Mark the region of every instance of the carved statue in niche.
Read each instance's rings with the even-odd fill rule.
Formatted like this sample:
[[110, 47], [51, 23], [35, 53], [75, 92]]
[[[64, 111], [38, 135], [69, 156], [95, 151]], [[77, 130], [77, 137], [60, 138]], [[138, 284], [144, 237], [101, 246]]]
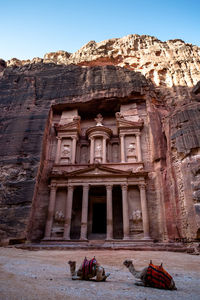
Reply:
[[70, 157], [71, 151], [70, 150], [70, 146], [68, 144], [64, 144], [63, 147], [61, 157], [64, 158], [69, 159]]
[[99, 142], [98, 140], [95, 146], [95, 162], [100, 163], [101, 163], [102, 159], [102, 147], [100, 139]]
[[55, 217], [55, 221], [60, 222], [64, 222], [65, 218], [63, 213], [60, 209], [59, 211], [56, 211], [55, 215], [54, 219]]
[[137, 224], [142, 221], [142, 213], [138, 208], [137, 210], [133, 210], [132, 214], [132, 218], [134, 224], [135, 222]]
[[136, 156], [136, 149], [135, 142], [131, 142], [128, 147], [128, 155], [131, 155]]
[[98, 114], [96, 118], [94, 119], [96, 122], [97, 123], [96, 126], [103, 126], [102, 122], [103, 120], [103, 118], [101, 114]]
[[136, 145], [134, 141], [132, 142], [130, 142], [127, 148], [127, 156], [128, 162], [136, 162], [137, 160], [136, 149]]

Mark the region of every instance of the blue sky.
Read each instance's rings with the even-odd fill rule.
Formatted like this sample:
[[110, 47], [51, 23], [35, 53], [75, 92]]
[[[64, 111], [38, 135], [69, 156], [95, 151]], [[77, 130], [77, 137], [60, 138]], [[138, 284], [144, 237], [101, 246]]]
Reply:
[[64, 50], [70, 52], [74, 52], [91, 40], [98, 42], [109, 38], [122, 37], [129, 34], [141, 34], [152, 35], [163, 41], [170, 39], [180, 38], [187, 42], [200, 46], [200, 0], [141, 0], [83, 0], [39, 0], [0, 0], [0, 58], [7, 60], [13, 57], [21, 59], [26, 59], [36, 57], [43, 57], [45, 53], [60, 50]]

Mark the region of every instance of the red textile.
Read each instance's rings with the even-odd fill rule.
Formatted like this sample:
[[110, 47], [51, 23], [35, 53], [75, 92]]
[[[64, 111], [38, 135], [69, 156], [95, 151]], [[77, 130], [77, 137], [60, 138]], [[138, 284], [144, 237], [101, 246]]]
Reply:
[[149, 266], [147, 270], [147, 284], [152, 287], [163, 289], [169, 289], [171, 284], [172, 277], [171, 276], [162, 266], [158, 266], [151, 264], [149, 264]]
[[95, 258], [94, 258], [91, 260], [87, 260], [87, 258], [85, 258], [82, 265], [83, 277], [86, 277], [92, 273], [92, 269], [95, 265], [96, 268], [97, 262]]

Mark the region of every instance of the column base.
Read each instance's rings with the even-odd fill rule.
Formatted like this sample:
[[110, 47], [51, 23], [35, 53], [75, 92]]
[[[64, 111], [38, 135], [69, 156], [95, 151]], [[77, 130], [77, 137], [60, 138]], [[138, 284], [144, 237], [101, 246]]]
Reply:
[[125, 236], [124, 238], [123, 236], [123, 240], [130, 240], [130, 237], [129, 236]]
[[113, 241], [113, 237], [106, 237], [106, 239], [104, 240], [109, 241]]
[[150, 240], [153, 239], [149, 236], [145, 236], [141, 239], [146, 240]]
[[83, 241], [88, 241], [88, 239], [83, 237], [81, 237], [80, 240]]

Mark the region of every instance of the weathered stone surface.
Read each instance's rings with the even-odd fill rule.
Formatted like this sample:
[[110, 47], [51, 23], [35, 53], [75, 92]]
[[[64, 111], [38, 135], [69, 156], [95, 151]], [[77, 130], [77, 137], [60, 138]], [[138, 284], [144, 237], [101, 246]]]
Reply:
[[[189, 100], [191, 88], [200, 80], [200, 58], [200, 48], [194, 45], [185, 43], [185, 42], [179, 39], [171, 40], [163, 42], [154, 37], [146, 35], [136, 35], [129, 35], [122, 38], [115, 38], [96, 43], [94, 40], [89, 42], [76, 52], [71, 54], [65, 51], [61, 51], [45, 54], [43, 61], [45, 63], [53, 62], [57, 64], [76, 64], [84, 66], [93, 66], [114, 65], [119, 66], [142, 73], [146, 78], [150, 78], [157, 88], [162, 94], [162, 98], [169, 103], [175, 105], [182, 101], [186, 102]], [[21, 61], [14, 59], [7, 62], [8, 67], [15, 65], [20, 66], [31, 63], [35, 63], [35, 57], [33, 60]]]
[[7, 68], [4, 72], [3, 76], [0, 81], [0, 100], [1, 118], [0, 122], [1, 126], [0, 130], [1, 144], [1, 176], [1, 194], [0, 205], [1, 237], [7, 235], [12, 237], [24, 234], [30, 213], [31, 203], [33, 196], [35, 184], [39, 181], [43, 168], [43, 162], [41, 162], [38, 176], [37, 173], [42, 151], [42, 146], [45, 128], [51, 106], [57, 104], [69, 104], [74, 102], [85, 102], [95, 98], [98, 103], [103, 98], [122, 97], [129, 96], [133, 93], [139, 94], [143, 94], [153, 89], [143, 75], [118, 67], [110, 66], [100, 67], [84, 68], [77, 66], [57, 66], [53, 64], [37, 64], [35, 65], [29, 65], [18, 68]]
[[[150, 230], [153, 238], [163, 240], [194, 240], [199, 235], [200, 221], [199, 211], [200, 195], [199, 161], [200, 151], [200, 84], [200, 62], [199, 58], [200, 50], [197, 46], [186, 44], [180, 40], [162, 42], [153, 37], [145, 36], [131, 35], [120, 39], [113, 39], [98, 43], [92, 41], [73, 54], [62, 51], [45, 55], [44, 59], [36, 58], [31, 61], [20, 61], [16, 59], [7, 62], [7, 67], [5, 61], [0, 61], [0, 102], [1, 118], [0, 122], [1, 154], [0, 177], [1, 181], [0, 216], [0, 237], [18, 237], [23, 238], [29, 231], [29, 238], [36, 239], [41, 239], [43, 235], [48, 204], [48, 176], [53, 163], [48, 161], [46, 146], [50, 143], [48, 132], [52, 132], [51, 115], [51, 107], [61, 107], [66, 108], [87, 103], [88, 109], [84, 113], [93, 112], [94, 107], [112, 109], [113, 99], [120, 102], [124, 99], [145, 99], [145, 108], [141, 106], [141, 112], [145, 109], [147, 114], [144, 131], [146, 139], [142, 141], [146, 158], [145, 167], [148, 172], [147, 193], [151, 226]], [[37, 193], [37, 202], [35, 197]]]

